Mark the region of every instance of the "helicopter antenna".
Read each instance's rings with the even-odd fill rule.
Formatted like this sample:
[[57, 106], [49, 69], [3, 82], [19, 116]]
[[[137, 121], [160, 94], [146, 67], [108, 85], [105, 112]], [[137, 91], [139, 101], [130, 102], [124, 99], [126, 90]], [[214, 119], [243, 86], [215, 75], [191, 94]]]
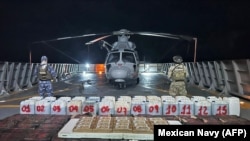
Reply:
[[196, 57], [197, 45], [197, 38], [195, 38], [197, 37], [193, 38], [195, 42], [194, 57], [194, 63], [196, 63]]
[[32, 62], [32, 57], [31, 48], [29, 51], [29, 55], [30, 65]]

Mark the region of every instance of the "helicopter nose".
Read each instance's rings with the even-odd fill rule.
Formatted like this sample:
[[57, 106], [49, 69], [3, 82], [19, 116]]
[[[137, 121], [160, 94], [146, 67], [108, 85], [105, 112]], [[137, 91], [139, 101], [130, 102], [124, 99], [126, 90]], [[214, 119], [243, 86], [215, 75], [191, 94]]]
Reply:
[[118, 70], [113, 70], [111, 73], [112, 78], [126, 78], [127, 76], [127, 71], [125, 70], [118, 69], [120, 70], [116, 69]]
[[120, 66], [124, 65], [121, 63], [116, 64], [119, 66]]

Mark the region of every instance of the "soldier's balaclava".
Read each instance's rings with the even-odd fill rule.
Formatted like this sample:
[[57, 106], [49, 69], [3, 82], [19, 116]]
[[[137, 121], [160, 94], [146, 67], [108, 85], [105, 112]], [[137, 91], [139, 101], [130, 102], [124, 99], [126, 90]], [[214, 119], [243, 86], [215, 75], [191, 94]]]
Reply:
[[48, 59], [46, 56], [42, 56], [41, 59], [41, 64], [45, 64], [46, 66]]
[[173, 57], [173, 61], [176, 63], [178, 63], [178, 64], [183, 62], [183, 60], [181, 56], [178, 55]]

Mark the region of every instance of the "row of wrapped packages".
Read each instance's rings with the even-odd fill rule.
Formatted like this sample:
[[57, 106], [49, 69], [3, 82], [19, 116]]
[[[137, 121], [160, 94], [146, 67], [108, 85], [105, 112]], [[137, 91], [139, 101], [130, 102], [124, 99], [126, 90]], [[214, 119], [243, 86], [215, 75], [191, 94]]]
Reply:
[[235, 97], [222, 97], [210, 96], [206, 97], [202, 96], [194, 96], [190, 97], [184, 96], [155, 96], [121, 96], [117, 97], [113, 96], [95, 97], [86, 97], [82, 96], [68, 97], [58, 97], [60, 98], [52, 97], [44, 97], [35, 96], [20, 102], [20, 114], [38, 114], [73, 115], [89, 113], [93, 115], [235, 115], [240, 116], [240, 102], [239, 98]]

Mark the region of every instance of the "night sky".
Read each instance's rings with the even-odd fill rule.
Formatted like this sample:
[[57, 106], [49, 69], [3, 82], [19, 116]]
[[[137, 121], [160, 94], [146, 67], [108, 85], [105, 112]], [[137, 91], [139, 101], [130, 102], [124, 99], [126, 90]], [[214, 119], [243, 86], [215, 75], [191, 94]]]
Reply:
[[[197, 56], [196, 61], [205, 61], [233, 59], [249, 59], [250, 55], [249, 51], [250, 23], [250, 3], [246, 0], [14, 0], [0, 0], [0, 32], [1, 42], [0, 61], [17, 62], [29, 62], [29, 52], [31, 49], [32, 55], [32, 62], [39, 62], [42, 55], [48, 56], [50, 63], [103, 63], [106, 53], [106, 49], [101, 49], [98, 43], [92, 45], [88, 48], [85, 43], [100, 36], [73, 39], [35, 44], [33, 42], [53, 39], [63, 37], [75, 36], [93, 33], [110, 33], [117, 30], [123, 29], [127, 29], [131, 31], [141, 31], [160, 32], [198, 37]], [[194, 43], [183, 40], [176, 40], [164, 38], [134, 35], [129, 38], [136, 44], [141, 61], [156, 63], [172, 62], [172, 55], [182, 55], [185, 61], [193, 61], [194, 49]], [[116, 35], [106, 39], [110, 43], [114, 43], [117, 39]]]

